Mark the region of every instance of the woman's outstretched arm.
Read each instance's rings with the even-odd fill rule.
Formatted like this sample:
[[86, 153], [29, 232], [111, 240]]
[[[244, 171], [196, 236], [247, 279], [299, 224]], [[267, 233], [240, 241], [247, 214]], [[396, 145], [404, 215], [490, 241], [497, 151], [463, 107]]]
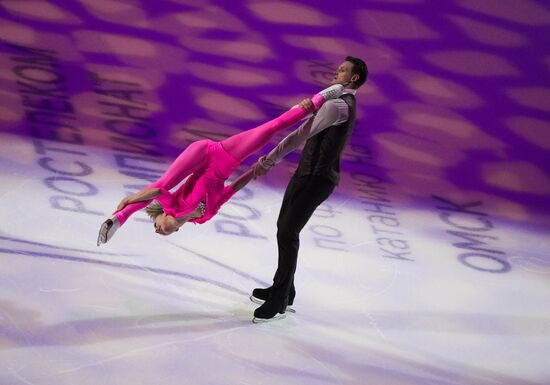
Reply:
[[143, 201], [147, 201], [151, 199], [155, 198], [161, 195], [162, 193], [160, 188], [145, 188], [133, 194], [122, 199], [122, 200], [117, 207], [117, 211], [122, 209], [129, 204]]

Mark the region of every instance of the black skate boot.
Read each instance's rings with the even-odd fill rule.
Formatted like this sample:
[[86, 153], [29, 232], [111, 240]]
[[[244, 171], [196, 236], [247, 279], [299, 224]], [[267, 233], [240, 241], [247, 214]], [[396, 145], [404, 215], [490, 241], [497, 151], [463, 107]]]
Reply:
[[[255, 288], [252, 293], [250, 300], [255, 303], [262, 305], [268, 299], [271, 292], [271, 287], [267, 288]], [[291, 307], [296, 294], [294, 287], [292, 287], [289, 294], [288, 303], [286, 310], [291, 313], [297, 312]]]

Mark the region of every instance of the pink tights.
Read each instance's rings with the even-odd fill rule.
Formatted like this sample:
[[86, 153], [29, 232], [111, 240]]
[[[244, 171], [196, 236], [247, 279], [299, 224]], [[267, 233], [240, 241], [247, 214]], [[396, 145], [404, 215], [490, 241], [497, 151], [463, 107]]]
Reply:
[[[309, 114], [303, 107], [297, 107], [289, 110], [278, 117], [261, 125], [230, 137], [221, 142], [225, 150], [233, 157], [240, 162], [253, 153], [261, 149], [275, 134], [292, 126]], [[206, 161], [205, 155], [207, 143], [203, 141], [198, 141], [190, 144], [175, 160], [158, 180], [146, 188], [162, 188], [169, 190], [173, 188], [188, 176], [202, 167]], [[151, 200], [130, 204], [114, 214], [122, 225], [135, 212], [147, 206]], [[312, 99], [314, 105], [318, 108], [324, 101], [323, 97], [317, 93]]]

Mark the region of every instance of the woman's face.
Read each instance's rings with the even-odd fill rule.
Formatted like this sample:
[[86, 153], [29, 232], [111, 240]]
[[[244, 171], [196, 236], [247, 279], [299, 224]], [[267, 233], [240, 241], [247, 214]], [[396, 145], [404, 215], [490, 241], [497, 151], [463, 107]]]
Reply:
[[165, 235], [169, 235], [179, 230], [179, 226], [176, 220], [173, 216], [167, 215], [163, 213], [156, 217], [154, 222], [155, 232], [159, 234]]

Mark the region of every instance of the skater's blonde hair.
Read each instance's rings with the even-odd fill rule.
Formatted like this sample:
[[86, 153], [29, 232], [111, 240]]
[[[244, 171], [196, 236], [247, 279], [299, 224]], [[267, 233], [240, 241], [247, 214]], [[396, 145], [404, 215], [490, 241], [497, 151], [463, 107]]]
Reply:
[[145, 210], [148, 215], [153, 221], [155, 220], [157, 216], [158, 216], [164, 213], [162, 205], [157, 201], [155, 200], [149, 204], [145, 209]]

